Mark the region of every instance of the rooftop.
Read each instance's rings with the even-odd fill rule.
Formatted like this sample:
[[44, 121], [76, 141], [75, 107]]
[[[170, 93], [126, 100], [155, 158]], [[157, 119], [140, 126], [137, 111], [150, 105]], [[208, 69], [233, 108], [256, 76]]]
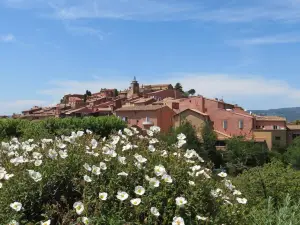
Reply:
[[179, 111], [175, 111], [177, 112], [176, 115], [178, 115], [185, 111], [189, 110], [197, 113], [204, 116], [208, 116], [208, 114], [201, 112], [195, 109], [190, 108], [186, 108], [186, 109]]
[[123, 107], [116, 110], [116, 112], [125, 111], [155, 111], [162, 108], [163, 108], [168, 106], [156, 105], [146, 105], [144, 106], [133, 106]]
[[286, 121], [286, 118], [277, 116], [261, 116], [255, 115], [256, 120], [259, 121]]
[[293, 130], [300, 130], [300, 125], [290, 124], [288, 124], [287, 127], [288, 129]]

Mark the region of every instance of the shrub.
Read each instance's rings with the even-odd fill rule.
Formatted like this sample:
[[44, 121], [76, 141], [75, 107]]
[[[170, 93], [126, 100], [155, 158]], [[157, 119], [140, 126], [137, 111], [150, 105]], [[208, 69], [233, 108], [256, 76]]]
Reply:
[[260, 205], [264, 205], [268, 200], [270, 196], [273, 200], [274, 204], [282, 203], [288, 193], [292, 199], [300, 199], [300, 171], [297, 171], [290, 167], [279, 161], [273, 161], [270, 163], [266, 164], [262, 167], [256, 167], [245, 171], [233, 180], [234, 184], [236, 184], [249, 201], [249, 206], [254, 206], [260, 209]]
[[39, 139], [47, 137], [52, 137], [63, 135], [70, 135], [73, 130], [84, 130], [89, 129], [98, 135], [103, 136], [108, 136], [112, 132], [123, 128], [126, 126], [125, 123], [116, 117], [112, 116], [107, 117], [92, 117], [74, 118], [76, 117], [68, 118], [51, 118], [39, 121], [33, 121], [17, 119], [0, 119], [0, 140], [8, 140], [13, 137], [21, 138], [25, 140], [33, 138], [34, 139]]
[[256, 225], [286, 225], [299, 224], [300, 218], [300, 201], [296, 202], [292, 201], [291, 197], [289, 195], [284, 199], [283, 203], [282, 203], [277, 206], [275, 205], [273, 200], [270, 197], [267, 203], [263, 209], [259, 209], [254, 208], [250, 213], [248, 221], [251, 221], [251, 224]]
[[13, 220], [25, 224], [34, 224], [44, 221], [50, 220], [52, 224], [89, 224], [108, 224], [114, 225], [123, 224], [175, 224], [174, 220], [182, 224], [208, 224], [244, 224], [241, 220], [246, 200], [241, 196], [237, 196], [238, 192], [226, 178], [226, 173], [214, 175], [203, 160], [195, 151], [181, 149], [186, 142], [184, 134], [179, 134], [176, 145], [169, 145], [155, 137], [160, 128], [152, 127], [146, 136], [139, 135], [137, 130], [127, 128], [105, 139], [98, 139], [90, 131], [73, 133], [69, 136], [56, 137], [55, 139], [43, 139], [37, 142], [30, 140], [21, 143], [15, 138], [7, 143], [3, 141], [0, 153], [0, 177], [2, 184], [2, 188], [0, 192], [0, 218], [1, 224], [6, 224]]

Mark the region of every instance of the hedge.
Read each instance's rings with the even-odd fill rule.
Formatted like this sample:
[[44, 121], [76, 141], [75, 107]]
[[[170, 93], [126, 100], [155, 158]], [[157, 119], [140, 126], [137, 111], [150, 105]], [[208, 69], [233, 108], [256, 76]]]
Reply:
[[19, 119], [0, 119], [0, 140], [7, 140], [13, 137], [15, 137], [23, 139], [27, 139], [31, 138], [36, 139], [48, 137], [53, 137], [63, 135], [70, 135], [72, 131], [84, 130], [88, 129], [92, 131], [96, 134], [102, 136], [107, 136], [113, 132], [124, 128], [126, 125], [123, 121], [118, 118], [114, 116], [109, 116], [105, 117], [86, 117], [80, 118], [76, 117], [68, 118], [51, 118], [43, 120], [36, 121], [32, 121]]

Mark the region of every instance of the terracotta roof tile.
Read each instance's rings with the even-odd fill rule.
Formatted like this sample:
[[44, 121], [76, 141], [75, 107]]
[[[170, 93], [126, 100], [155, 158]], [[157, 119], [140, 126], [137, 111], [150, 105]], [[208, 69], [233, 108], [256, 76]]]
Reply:
[[155, 111], [162, 108], [163, 108], [168, 106], [156, 105], [146, 105], [144, 106], [133, 106], [123, 107], [116, 110], [117, 112], [124, 111]]
[[255, 115], [256, 120], [261, 121], [286, 121], [286, 118], [277, 116], [261, 116]]

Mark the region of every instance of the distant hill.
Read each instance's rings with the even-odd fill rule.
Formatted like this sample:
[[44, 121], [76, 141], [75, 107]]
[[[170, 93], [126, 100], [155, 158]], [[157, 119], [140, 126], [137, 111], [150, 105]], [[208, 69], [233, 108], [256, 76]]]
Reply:
[[293, 107], [291, 108], [282, 108], [278, 109], [260, 110], [250, 110], [254, 113], [259, 115], [280, 116], [284, 117], [290, 122], [297, 120], [300, 120], [300, 107]]

